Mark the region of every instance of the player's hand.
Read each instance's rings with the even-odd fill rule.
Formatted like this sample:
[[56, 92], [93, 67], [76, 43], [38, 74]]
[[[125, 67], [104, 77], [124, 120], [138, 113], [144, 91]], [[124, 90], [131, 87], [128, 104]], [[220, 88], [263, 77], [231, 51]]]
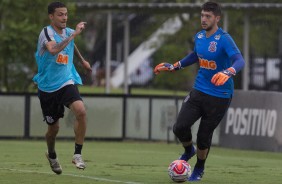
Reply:
[[85, 60], [84, 59], [81, 63], [86, 72], [87, 75], [91, 75], [92, 71], [92, 69], [89, 63], [90, 62], [88, 62]]
[[74, 34], [75, 35], [77, 35], [81, 33], [84, 28], [85, 30], [85, 27], [87, 23], [85, 22], [81, 22], [77, 24], [76, 27]]
[[225, 70], [217, 73], [212, 77], [211, 81], [214, 85], [219, 86], [224, 85], [225, 83], [230, 77], [235, 76], [236, 72], [233, 68], [229, 68]]
[[154, 70], [154, 72], [156, 75], [160, 73], [162, 71], [168, 71], [172, 72], [176, 70], [179, 70], [181, 67], [179, 63], [180, 62], [177, 62], [173, 64], [167, 63], [161, 63], [156, 66]]

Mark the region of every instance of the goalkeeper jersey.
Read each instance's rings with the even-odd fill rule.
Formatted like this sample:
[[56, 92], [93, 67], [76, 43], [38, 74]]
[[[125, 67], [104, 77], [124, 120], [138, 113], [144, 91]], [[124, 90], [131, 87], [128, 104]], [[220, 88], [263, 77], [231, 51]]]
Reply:
[[232, 77], [228, 79], [228, 80], [224, 85], [220, 86], [216, 86], [210, 82], [213, 76], [213, 75], [228, 68], [232, 66], [231, 62], [230, 57], [236, 54], [241, 53], [233, 40], [229, 34], [223, 31], [220, 27], [214, 34], [207, 38], [204, 30], [198, 32], [195, 36], [195, 42], [194, 51], [198, 56], [200, 68], [196, 77], [194, 87], [196, 89], [210, 95], [223, 98], [228, 98], [232, 97], [234, 85]]

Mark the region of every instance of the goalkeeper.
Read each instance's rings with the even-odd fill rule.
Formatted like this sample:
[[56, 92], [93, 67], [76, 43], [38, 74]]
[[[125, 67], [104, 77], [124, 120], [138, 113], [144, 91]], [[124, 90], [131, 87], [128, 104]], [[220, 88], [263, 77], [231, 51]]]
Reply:
[[[201, 14], [201, 22], [202, 30], [195, 35], [194, 39], [195, 43], [193, 52], [174, 64], [162, 63], [156, 66], [154, 70], [155, 74], [165, 71], [173, 72], [195, 63], [199, 63], [200, 68], [196, 77], [193, 89], [185, 99], [178, 115], [176, 123], [174, 124], [173, 131], [182, 144], [185, 150], [183, 154], [179, 159], [188, 161], [193, 156], [197, 153], [197, 161], [189, 181], [199, 181], [202, 177], [204, 173], [205, 163], [210, 149], [213, 132], [222, 119], [230, 104], [232, 97], [234, 85], [232, 79], [244, 66], [245, 62], [238, 48], [230, 35], [217, 26], [219, 21], [220, 21], [221, 9], [219, 4], [212, 2], [208, 2], [202, 5]], [[201, 119], [197, 135], [197, 149], [193, 146], [192, 141], [191, 127], [200, 117]]]

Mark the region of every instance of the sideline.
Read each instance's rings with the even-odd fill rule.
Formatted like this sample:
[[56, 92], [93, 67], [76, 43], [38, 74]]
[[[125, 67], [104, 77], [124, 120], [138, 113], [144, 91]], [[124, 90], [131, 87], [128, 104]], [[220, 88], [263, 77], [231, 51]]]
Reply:
[[[93, 180], [109, 182], [116, 183], [133, 184], [143, 184], [141, 183], [140, 183], [128, 181], [111, 180], [111, 179], [102, 178], [91, 176], [80, 175], [67, 173], [63, 173], [60, 175], [64, 176], [68, 176], [80, 178], [84, 178]], [[34, 173], [41, 174], [54, 175], [54, 173], [46, 172], [42, 172], [27, 170], [22, 170], [6, 168], [0, 168], [0, 170], [5, 170], [14, 172], [25, 173]]]

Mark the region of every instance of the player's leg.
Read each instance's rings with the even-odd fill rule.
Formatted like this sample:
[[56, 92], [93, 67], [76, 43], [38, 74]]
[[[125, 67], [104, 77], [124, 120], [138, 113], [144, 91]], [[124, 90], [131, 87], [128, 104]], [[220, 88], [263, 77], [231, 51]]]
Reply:
[[48, 151], [45, 153], [48, 160], [51, 168], [53, 172], [54, 172], [57, 174], [61, 174], [62, 172], [62, 168], [57, 158], [57, 155], [55, 149], [55, 143], [57, 134], [59, 130], [59, 121], [58, 121], [51, 125], [48, 125], [48, 129], [45, 135], [46, 143], [47, 143], [47, 147]]
[[84, 141], [86, 130], [86, 111], [84, 105], [82, 101], [75, 101], [70, 105], [70, 109], [74, 112], [76, 119], [75, 124], [74, 122], [75, 141], [75, 150], [72, 163], [73, 162], [76, 166], [77, 168], [81, 169], [85, 169], [86, 166], [82, 158], [81, 153], [82, 148]]
[[74, 128], [75, 138], [75, 149], [73, 158], [72, 162], [75, 164], [77, 168], [81, 169], [85, 169], [86, 166], [82, 158], [82, 154], [81, 153], [84, 141], [86, 130], [86, 110], [77, 88], [75, 85], [69, 85], [65, 87], [64, 100], [64, 104], [71, 109], [75, 116]]
[[63, 117], [64, 109], [64, 107], [58, 103], [57, 104], [56, 96], [57, 96], [59, 92], [48, 93], [40, 91], [38, 92], [43, 115], [48, 127], [47, 131], [45, 135], [45, 139], [47, 144], [47, 151], [45, 154], [49, 162], [51, 168], [53, 172], [57, 174], [61, 174], [62, 172], [62, 168], [58, 161], [57, 156], [55, 149], [55, 145], [56, 137], [58, 133], [59, 129], [59, 118]]
[[[82, 101], [79, 100], [74, 102], [70, 105], [70, 108], [74, 114], [76, 118], [75, 122], [74, 123], [75, 142], [78, 144], [83, 145], [86, 131], [86, 112], [84, 104]], [[81, 152], [81, 150], [77, 150], [80, 152]]]
[[189, 181], [198, 181], [202, 178], [204, 171], [205, 167], [205, 163], [209, 152], [212, 140], [213, 133], [215, 129], [218, 125], [222, 119], [225, 113], [229, 106], [231, 99], [219, 98], [206, 95], [205, 101], [206, 101], [205, 105], [202, 108], [204, 112], [203, 116], [202, 116], [198, 131], [197, 138], [197, 161], [194, 168], [193, 172], [190, 178], [189, 177]]
[[178, 115], [176, 123], [174, 124], [173, 131], [176, 136], [182, 144], [185, 150], [183, 154], [181, 155], [179, 159], [187, 161], [192, 157], [194, 156], [196, 152], [196, 148], [193, 146], [192, 141], [192, 137], [191, 128], [194, 123], [199, 119], [201, 115], [201, 111], [199, 106], [199, 102], [200, 98], [198, 94], [198, 91], [194, 90], [192, 90], [188, 96], [185, 99], [183, 103], [180, 111]]
[[48, 128], [46, 133], [45, 136], [46, 141], [47, 145], [48, 151], [50, 158], [56, 158], [55, 144], [57, 133], [58, 135], [59, 129], [59, 121], [56, 122], [51, 125], [48, 125]]

